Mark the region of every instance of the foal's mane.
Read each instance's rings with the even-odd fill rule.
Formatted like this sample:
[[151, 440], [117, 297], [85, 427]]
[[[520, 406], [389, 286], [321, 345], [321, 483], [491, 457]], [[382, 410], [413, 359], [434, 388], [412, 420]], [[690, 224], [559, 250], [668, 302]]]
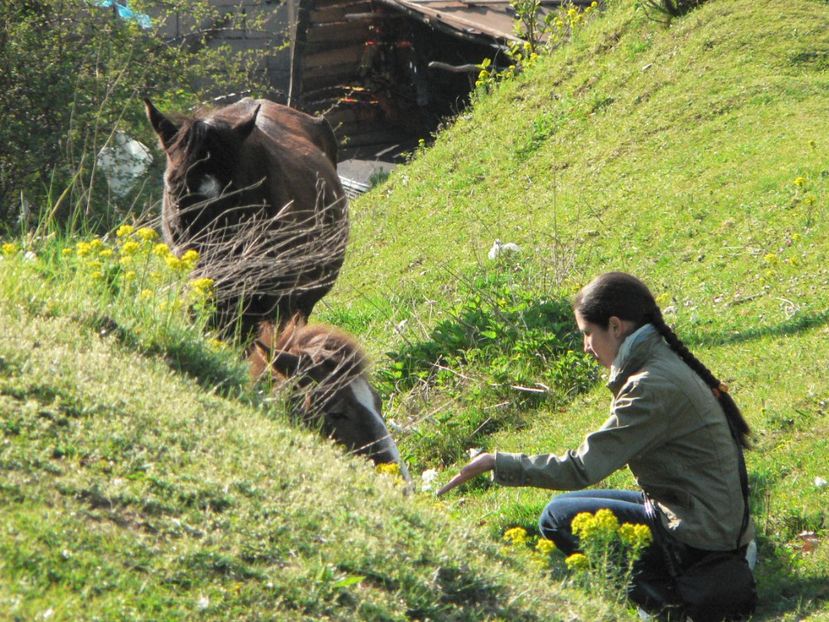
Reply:
[[[332, 368], [344, 379], [353, 379], [363, 374], [367, 368], [367, 357], [354, 338], [338, 328], [324, 324], [307, 325], [299, 316], [295, 316], [278, 332], [273, 322], [264, 322], [259, 325], [259, 340], [273, 352], [288, 352], [295, 355], [308, 357], [314, 365], [325, 363]], [[256, 347], [251, 357], [251, 373], [255, 378], [260, 376], [268, 366], [267, 355]]]

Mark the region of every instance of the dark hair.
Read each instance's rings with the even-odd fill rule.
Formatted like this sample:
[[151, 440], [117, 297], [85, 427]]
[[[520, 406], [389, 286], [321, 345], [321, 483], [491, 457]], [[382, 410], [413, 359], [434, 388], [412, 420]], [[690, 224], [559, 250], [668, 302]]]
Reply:
[[646, 285], [634, 276], [620, 272], [608, 272], [597, 277], [580, 291], [574, 300], [573, 308], [587, 321], [607, 329], [610, 317], [615, 316], [622, 320], [630, 321], [638, 328], [650, 322], [662, 336], [670, 347], [712, 390], [719, 401], [730, 427], [741, 445], [747, 448], [750, 429], [735, 402], [727, 392], [721, 389], [721, 381], [700, 361], [694, 356], [665, 322], [656, 301]]

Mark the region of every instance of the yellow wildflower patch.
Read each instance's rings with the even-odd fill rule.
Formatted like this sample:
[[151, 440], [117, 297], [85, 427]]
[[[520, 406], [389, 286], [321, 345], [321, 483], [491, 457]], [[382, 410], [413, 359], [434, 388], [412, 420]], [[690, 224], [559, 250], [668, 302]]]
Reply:
[[568, 569], [576, 572], [586, 570], [589, 566], [588, 558], [584, 554], [576, 553], [565, 558], [565, 563]]
[[556, 549], [554, 542], [545, 538], [540, 538], [535, 546], [535, 550], [539, 553], [543, 555], [549, 555], [555, 551]]
[[526, 543], [528, 539], [527, 531], [523, 528], [519, 527], [514, 527], [506, 531], [503, 536], [503, 540], [512, 545], [521, 545]]
[[146, 242], [151, 242], [157, 240], [158, 236], [157, 232], [153, 229], [148, 227], [143, 227], [137, 231], [136, 234], [140, 239]]
[[375, 471], [380, 474], [394, 476], [400, 476], [400, 466], [396, 463], [385, 463], [376, 465]]
[[116, 231], [116, 237], [121, 238], [126, 237], [132, 234], [135, 230], [133, 226], [124, 224], [119, 227]]
[[172, 255], [172, 252], [166, 243], [161, 242], [154, 245], [152, 250], [152, 254], [159, 257], [165, 258]]
[[136, 242], [131, 240], [124, 243], [121, 249], [122, 256], [129, 256], [134, 254], [140, 249], [140, 245]]

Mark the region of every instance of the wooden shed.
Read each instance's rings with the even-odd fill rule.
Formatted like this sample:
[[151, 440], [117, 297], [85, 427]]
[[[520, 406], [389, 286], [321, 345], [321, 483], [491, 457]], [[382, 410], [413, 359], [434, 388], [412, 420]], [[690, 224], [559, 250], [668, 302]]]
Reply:
[[508, 2], [492, 0], [461, 2], [454, 0], [299, 0], [291, 63], [289, 104], [305, 111], [324, 114], [333, 125], [340, 141], [343, 158], [372, 158], [390, 150], [409, 149], [437, 128], [441, 120], [463, 108], [479, 71], [473, 67], [486, 58], [497, 57], [515, 37], [513, 33], [514, 11]]

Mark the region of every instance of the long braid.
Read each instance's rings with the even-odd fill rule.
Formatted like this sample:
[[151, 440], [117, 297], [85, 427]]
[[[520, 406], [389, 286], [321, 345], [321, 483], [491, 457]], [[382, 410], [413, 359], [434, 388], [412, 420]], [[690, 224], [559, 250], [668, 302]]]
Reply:
[[690, 351], [663, 319], [660, 309], [654, 304], [653, 310], [650, 316], [650, 321], [671, 348], [709, 387], [717, 398], [726, 416], [729, 425], [743, 447], [748, 448], [750, 444], [748, 439], [750, 429], [736, 404], [718, 378], [700, 361]]

